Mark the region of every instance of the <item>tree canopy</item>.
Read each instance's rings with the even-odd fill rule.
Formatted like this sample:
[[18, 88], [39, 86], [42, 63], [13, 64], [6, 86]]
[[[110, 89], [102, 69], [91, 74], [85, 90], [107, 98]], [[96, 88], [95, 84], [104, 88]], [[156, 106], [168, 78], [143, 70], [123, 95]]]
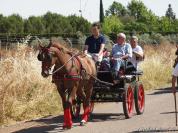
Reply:
[[[102, 32], [106, 34], [112, 33], [116, 33], [121, 31], [128, 32], [136, 31], [137, 32], [178, 32], [178, 20], [170, 3], [167, 9], [165, 12], [165, 16], [157, 16], [150, 10], [146, 7], [142, 1], [138, 0], [131, 0], [126, 7], [121, 3], [114, 1], [105, 12], [105, 19], [104, 16], [102, 0], [100, 0], [100, 20], [103, 24], [102, 25]], [[90, 33], [91, 22], [85, 19], [81, 15], [80, 17], [75, 15], [65, 16], [55, 13], [48, 12], [41, 16], [31, 16], [27, 19], [23, 19], [19, 14], [13, 14], [9, 16], [4, 16], [0, 13], [0, 33], [12, 33], [21, 34], [25, 33], [38, 34], [61, 33], [70, 34], [74, 34], [78, 32], [86, 34], [86, 33]]]

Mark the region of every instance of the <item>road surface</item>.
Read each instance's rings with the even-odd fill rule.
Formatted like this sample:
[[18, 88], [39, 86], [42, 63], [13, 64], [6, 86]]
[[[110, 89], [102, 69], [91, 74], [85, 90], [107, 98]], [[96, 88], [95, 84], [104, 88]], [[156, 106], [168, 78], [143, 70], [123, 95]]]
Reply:
[[146, 106], [145, 111], [143, 115], [138, 115], [134, 114], [134, 116], [130, 119], [125, 119], [122, 107], [122, 103], [105, 103], [96, 105], [93, 113], [90, 120], [87, 125], [83, 127], [79, 126], [79, 120], [74, 121], [74, 126], [69, 130], [62, 130], [63, 116], [51, 116], [44, 118], [39, 119], [25, 122], [21, 122], [17, 124], [6, 127], [0, 128], [0, 133], [7, 133], [11, 132], [20, 133], [55, 133], [59, 132], [72, 133], [126, 133], [157, 132], [178, 132], [178, 127], [175, 126], [175, 122], [174, 103], [173, 95], [170, 91], [170, 88], [163, 88], [165, 89], [160, 89], [152, 91], [146, 92]]

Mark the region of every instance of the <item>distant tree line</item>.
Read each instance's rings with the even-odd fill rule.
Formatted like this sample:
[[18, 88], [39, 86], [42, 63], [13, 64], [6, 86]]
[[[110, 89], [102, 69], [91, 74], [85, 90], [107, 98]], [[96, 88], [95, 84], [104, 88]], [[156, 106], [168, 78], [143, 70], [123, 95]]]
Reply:
[[67, 17], [61, 15], [56, 13], [47, 12], [45, 15], [41, 16], [31, 16], [27, 19], [23, 19], [20, 15], [16, 14], [11, 15], [6, 17], [1, 14], [0, 15], [0, 33], [9, 33], [24, 34], [22, 33], [29, 34], [39, 34], [58, 33], [64, 33], [73, 34], [79, 31], [83, 33], [89, 33], [91, 23], [82, 17], [79, 17], [75, 15], [71, 15]]
[[[100, 0], [100, 17], [102, 24], [102, 32], [106, 34], [113, 33], [117, 33], [122, 31], [125, 32], [160, 32], [158, 33], [165, 32], [178, 32], [178, 19], [176, 19], [176, 15], [173, 10], [169, 3], [168, 8], [165, 12], [165, 16], [160, 17], [155, 15], [152, 11], [147, 8], [142, 1], [138, 0], [132, 0], [129, 4], [128, 2], [127, 8], [120, 3], [115, 1], [110, 5], [109, 9], [105, 13], [104, 17], [103, 10], [102, 0]], [[87, 20], [81, 17], [75, 15], [71, 15], [66, 17], [56, 13], [47, 12], [47, 13], [41, 16], [31, 16], [27, 19], [23, 19], [19, 14], [13, 14], [9, 16], [4, 16], [0, 13], [0, 33], [29, 34], [40, 34], [59, 33], [74, 34], [78, 31], [85, 34], [90, 33], [90, 29], [91, 23]]]
[[[176, 19], [176, 15], [173, 11], [173, 10], [170, 3], [168, 6], [167, 12], [166, 10], [165, 12], [165, 16], [160, 17], [155, 15], [152, 11], [147, 8], [142, 1], [138, 0], [133, 0], [129, 3], [128, 3], [127, 7], [123, 6], [121, 3], [114, 1], [107, 11], [106, 9], [106, 14], [105, 19], [103, 25], [103, 31], [104, 33], [108, 33], [122, 31], [130, 32], [134, 31], [139, 32], [178, 32], [178, 19]], [[159, 4], [158, 7], [159, 9]]]

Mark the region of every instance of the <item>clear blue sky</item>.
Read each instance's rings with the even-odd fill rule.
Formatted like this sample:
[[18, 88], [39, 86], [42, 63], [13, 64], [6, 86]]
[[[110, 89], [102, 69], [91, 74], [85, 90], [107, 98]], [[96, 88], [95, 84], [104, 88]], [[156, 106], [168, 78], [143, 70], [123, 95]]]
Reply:
[[[14, 13], [21, 15], [23, 18], [27, 18], [32, 15], [36, 16], [45, 14], [48, 11], [61, 14], [66, 16], [69, 15], [73, 14], [80, 15], [79, 11], [80, 7], [80, 0], [0, 0], [0, 14], [2, 14], [6, 16], [10, 15]], [[176, 0], [142, 0], [146, 6], [150, 9], [158, 16], [164, 16], [169, 4], [171, 4], [174, 12], [176, 13], [176, 17], [178, 17], [178, 1]], [[92, 22], [100, 20], [99, 19], [99, 1], [101, 0], [81, 0], [82, 14], [85, 18]], [[108, 0], [103, 0], [104, 9], [106, 10], [112, 4], [114, 0]], [[121, 3], [125, 6], [127, 6], [128, 2], [132, 1], [130, 0], [115, 0], [116, 1]]]

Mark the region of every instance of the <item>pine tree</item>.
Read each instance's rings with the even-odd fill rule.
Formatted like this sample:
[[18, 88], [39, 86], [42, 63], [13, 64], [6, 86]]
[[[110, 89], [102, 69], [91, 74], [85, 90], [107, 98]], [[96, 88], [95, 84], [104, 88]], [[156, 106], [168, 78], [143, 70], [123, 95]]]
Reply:
[[164, 15], [170, 19], [175, 20], [175, 13], [174, 13], [172, 8], [170, 3], [168, 6], [167, 12], [166, 10], [166, 15]]
[[100, 0], [100, 23], [103, 23], [104, 21], [104, 13], [103, 4], [102, 0]]

